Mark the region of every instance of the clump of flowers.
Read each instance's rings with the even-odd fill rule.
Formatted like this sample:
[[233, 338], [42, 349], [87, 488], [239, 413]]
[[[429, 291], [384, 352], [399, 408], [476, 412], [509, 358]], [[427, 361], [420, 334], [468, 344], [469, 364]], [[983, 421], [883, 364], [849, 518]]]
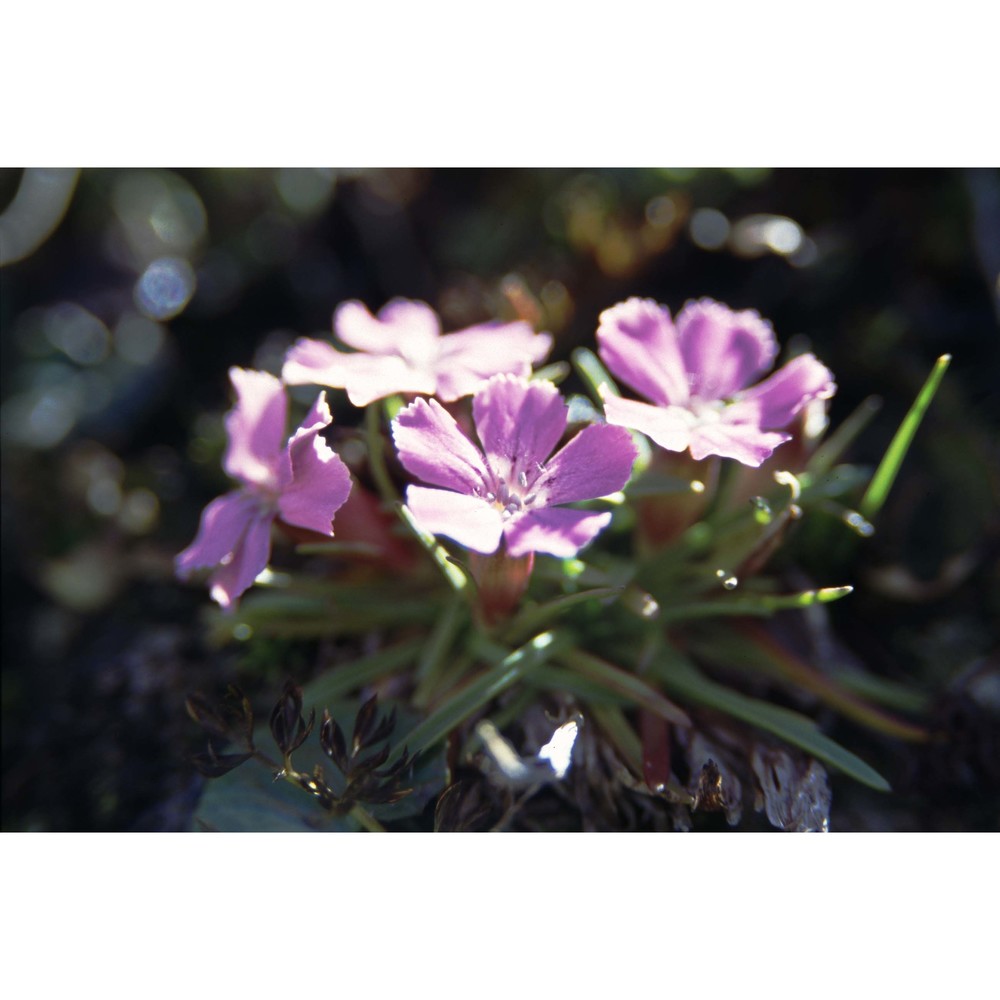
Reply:
[[[326, 441], [331, 415], [323, 392], [290, 439], [284, 440], [288, 401], [283, 383], [271, 374], [231, 369], [237, 403], [225, 421], [229, 440], [222, 466], [241, 486], [208, 504], [194, 543], [177, 557], [178, 576], [209, 568], [211, 596], [229, 613], [216, 624], [220, 636], [289, 637], [332, 636], [357, 649], [304, 689], [289, 685], [270, 722], [284, 764], [274, 774], [309, 792], [321, 806], [316, 822], [335, 829], [412, 828], [434, 800], [435, 829], [505, 828], [543, 786], [561, 788], [582, 829], [627, 828], [641, 813], [653, 827], [688, 828], [694, 812], [718, 812], [738, 824], [751, 806], [785, 829], [826, 829], [831, 802], [826, 766], [883, 791], [889, 786], [868, 764], [821, 732], [811, 718], [760, 696], [763, 689], [806, 692], [859, 724], [902, 739], [926, 739], [924, 729], [878, 705], [879, 684], [867, 683], [868, 701], [765, 623], [778, 612], [822, 605], [851, 593], [833, 580], [789, 592], [783, 572], [767, 570], [802, 520], [870, 528], [903, 452], [893, 448], [853, 510], [848, 505], [864, 477], [838, 465], [834, 446], [797, 457], [794, 474], [781, 466], [781, 452], [806, 414], [822, 416], [836, 388], [832, 373], [810, 353], [794, 357], [770, 374], [780, 351], [771, 324], [751, 310], [737, 311], [708, 299], [690, 302], [676, 316], [652, 300], [631, 298], [600, 313], [596, 355], [581, 347], [572, 356], [586, 396], [556, 386], [567, 365], [532, 371], [550, 353], [553, 339], [522, 322], [483, 324], [445, 335], [431, 307], [396, 298], [374, 316], [360, 302], [343, 303], [334, 314], [334, 333], [349, 352], [310, 338], [297, 341], [283, 361], [284, 384], [330, 386], [367, 411], [347, 464]], [[226, 774], [253, 757], [263, 763], [246, 698], [228, 715], [196, 697], [188, 709], [211, 733], [244, 747], [228, 756], [211, 745], [198, 764], [211, 777]], [[326, 558], [305, 564], [282, 549], [283, 573], [266, 575], [272, 526], [307, 533], [301, 554]], [[305, 749], [318, 706], [324, 709], [320, 749], [342, 776], [291, 764]], [[761, 492], [735, 503], [732, 472], [743, 468]], [[333, 518], [351, 495], [350, 514], [349, 538], [337, 537]], [[217, 785], [237, 795], [244, 786], [235, 775]], [[351, 752], [339, 726], [355, 717]], [[377, 700], [391, 701], [392, 712], [377, 723]], [[937, 383], [931, 379], [917, 404], [925, 410]], [[385, 518], [395, 518], [397, 534], [388, 545]], [[203, 819], [211, 825], [212, 792], [203, 801]], [[615, 377], [642, 399], [620, 396]], [[236, 604], [257, 579], [267, 584]]]

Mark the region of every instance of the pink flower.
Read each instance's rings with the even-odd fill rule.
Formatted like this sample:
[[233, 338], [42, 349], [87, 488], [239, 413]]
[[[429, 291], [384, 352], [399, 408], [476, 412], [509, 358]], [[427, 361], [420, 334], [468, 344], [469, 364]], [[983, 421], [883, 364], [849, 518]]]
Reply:
[[650, 403], [624, 399], [602, 391], [608, 423], [638, 430], [666, 449], [680, 452], [688, 449], [697, 461], [714, 454], [756, 467], [792, 435], [781, 431], [811, 400], [831, 398], [836, 388], [831, 372], [811, 354], [799, 355], [759, 384], [747, 387], [772, 366], [779, 351], [771, 325], [752, 310], [737, 312], [708, 298], [686, 304], [673, 324], [668, 308], [648, 299], [631, 298], [601, 313], [597, 337], [600, 355], [610, 371]]
[[275, 518], [330, 537], [334, 513], [346, 500], [351, 488], [350, 474], [341, 459], [330, 449], [319, 432], [332, 421], [324, 393], [320, 393], [308, 417], [285, 444], [288, 401], [281, 381], [267, 373], [234, 367], [228, 372], [238, 400], [226, 418], [228, 446], [222, 463], [226, 473], [241, 483], [240, 488], [214, 499], [204, 510], [195, 541], [175, 558], [175, 573], [184, 580], [196, 569], [216, 567], [210, 578], [211, 597], [224, 608], [230, 608], [267, 565], [271, 550], [270, 529]]
[[407, 488], [407, 503], [416, 521], [430, 533], [446, 535], [472, 551], [487, 554], [495, 552], [503, 539], [508, 556], [516, 558], [536, 551], [567, 558], [591, 541], [609, 523], [611, 514], [573, 510], [561, 505], [600, 497], [621, 489], [628, 480], [637, 451], [626, 430], [605, 425], [588, 425], [553, 455], [567, 427], [567, 408], [553, 383], [497, 374], [478, 391], [473, 400], [473, 417], [482, 451], [462, 433], [453, 417], [435, 400], [418, 399], [402, 410], [393, 423], [393, 435], [401, 463], [410, 473], [431, 486], [412, 485]]
[[545, 359], [553, 343], [549, 334], [535, 334], [528, 322], [479, 324], [442, 337], [438, 315], [423, 302], [393, 299], [374, 318], [362, 302], [350, 301], [341, 304], [334, 313], [334, 329], [339, 340], [356, 351], [346, 354], [325, 342], [306, 338], [299, 339], [288, 352], [281, 377], [288, 385], [315, 384], [345, 389], [352, 404], [361, 407], [377, 399], [397, 393], [435, 395], [446, 403], [473, 393], [484, 380], [499, 372], [529, 376], [533, 364]]

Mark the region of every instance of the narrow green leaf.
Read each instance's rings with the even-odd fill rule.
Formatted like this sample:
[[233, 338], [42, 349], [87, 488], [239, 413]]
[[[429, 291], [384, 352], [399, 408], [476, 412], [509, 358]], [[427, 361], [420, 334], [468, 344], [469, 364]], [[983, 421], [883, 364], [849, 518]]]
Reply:
[[879, 465], [857, 509], [868, 520], [872, 520], [883, 506], [919, 426], [939, 387], [951, 360], [951, 355], [946, 354], [939, 358], [897, 431]]
[[572, 351], [571, 358], [573, 363], [596, 403], [600, 404], [602, 400], [600, 389], [603, 385], [609, 393], [618, 396], [622, 394], [612, 377], [596, 354], [587, 348], [579, 347]]
[[780, 610], [804, 608], [814, 604], [832, 602], [853, 593], [853, 587], [848, 585], [809, 590], [789, 595], [757, 594], [728, 598], [721, 598], [688, 604], [667, 606], [662, 609], [661, 617], [669, 623], [697, 618], [721, 616], [769, 616]]
[[693, 641], [688, 648], [697, 653], [699, 660], [713, 664], [724, 670], [741, 669], [747, 674], [773, 678], [796, 689], [811, 692], [843, 715], [866, 727], [895, 738], [922, 743], [929, 738], [926, 730], [908, 720], [899, 718], [868, 702], [839, 682], [836, 676], [819, 669], [795, 654], [756, 623], [744, 621], [725, 633], [715, 630], [714, 634]]
[[813, 720], [794, 711], [746, 696], [712, 681], [674, 650], [662, 651], [649, 661], [649, 672], [657, 677], [668, 689], [684, 700], [723, 712], [777, 736], [836, 768], [863, 784], [880, 791], [892, 790], [887, 781], [867, 763], [822, 733]]
[[416, 690], [413, 697], [414, 704], [422, 708], [426, 703], [428, 692], [433, 691], [440, 679], [448, 653], [452, 650], [457, 636], [468, 620], [468, 606], [460, 593], [454, 593], [437, 619], [426, 641], [419, 658], [416, 671]]
[[706, 488], [703, 482], [663, 473], [646, 471], [644, 474], [632, 480], [627, 486], [625, 492], [629, 498], [654, 496], [703, 494]]
[[396, 750], [388, 763], [396, 759], [404, 746], [414, 755], [432, 746], [497, 696], [530, 674], [533, 667], [544, 662], [556, 652], [559, 646], [556, 636], [550, 632], [544, 632], [507, 656], [467, 685], [405, 736], [397, 739]]
[[468, 593], [470, 586], [470, 579], [459, 565], [450, 556], [444, 546], [437, 542], [435, 537], [420, 527], [405, 504], [400, 503], [395, 506], [403, 520], [435, 561], [454, 590], [461, 593]]
[[628, 706], [634, 704], [634, 699], [624, 694], [610, 690], [604, 685], [573, 670], [547, 663], [533, 669], [529, 683], [537, 689], [568, 693], [579, 699], [593, 703], [608, 703]]
[[574, 647], [555, 654], [555, 659], [564, 666], [606, 689], [613, 694], [623, 695], [635, 704], [677, 725], [690, 726], [691, 721], [684, 711], [636, 676], [600, 658]]
[[303, 693], [304, 704], [324, 707], [365, 685], [402, 670], [414, 663], [425, 641], [421, 638], [406, 640], [359, 659], [334, 667], [305, 687]]
[[544, 366], [536, 370], [531, 374], [530, 379], [532, 381], [546, 380], [558, 385], [570, 374], [572, 369], [569, 364], [564, 361], [557, 361]]
[[622, 594], [622, 589], [617, 587], [598, 587], [555, 598], [543, 604], [527, 607], [521, 610], [504, 632], [509, 641], [516, 642], [519, 637], [538, 630], [547, 625], [555, 618], [579, 604], [594, 600], [606, 602]]

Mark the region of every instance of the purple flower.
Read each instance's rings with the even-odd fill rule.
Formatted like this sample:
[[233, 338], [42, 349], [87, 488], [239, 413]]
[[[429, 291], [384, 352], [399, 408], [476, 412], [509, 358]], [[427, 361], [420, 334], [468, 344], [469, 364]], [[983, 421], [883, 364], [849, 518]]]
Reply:
[[442, 337], [438, 315], [424, 302], [393, 299], [374, 318], [363, 304], [352, 300], [341, 304], [334, 313], [334, 329], [339, 340], [356, 351], [345, 353], [324, 342], [306, 338], [299, 339], [288, 352], [281, 376], [288, 385], [314, 384], [345, 388], [352, 404], [361, 407], [377, 399], [397, 393], [435, 395], [447, 403], [473, 393], [484, 380], [498, 373], [529, 375], [533, 364], [545, 359], [553, 343], [549, 334], [535, 334], [528, 322], [479, 324]]
[[195, 541], [175, 558], [175, 571], [184, 580], [196, 569], [218, 567], [210, 577], [211, 597], [224, 608], [229, 608], [267, 565], [270, 554], [270, 528], [275, 519], [326, 535], [332, 535], [332, 518], [351, 490], [350, 474], [341, 459], [330, 449], [319, 432], [332, 421], [324, 392], [319, 395], [307, 418], [285, 444], [288, 401], [282, 383], [270, 374], [233, 367], [228, 372], [238, 400], [226, 418], [228, 446], [222, 463], [226, 473], [241, 483], [241, 487], [213, 500], [204, 510]]
[[477, 553], [494, 553], [504, 540], [507, 554], [515, 558], [537, 551], [560, 557], [572, 556], [608, 524], [611, 514], [568, 509], [560, 505], [595, 498], [620, 490], [628, 480], [637, 451], [627, 430], [600, 424], [587, 426], [552, 456], [567, 426], [567, 408], [553, 383], [499, 374], [487, 382], [473, 398], [473, 418], [483, 452], [461, 432], [454, 418], [435, 400], [418, 399], [405, 408], [393, 422], [393, 436], [403, 467], [430, 486], [412, 485], [407, 488], [407, 503], [416, 520], [430, 533], [446, 535]]
[[831, 372], [811, 354], [799, 355], [759, 384], [747, 387], [772, 366], [779, 351], [771, 325], [752, 310], [737, 312], [709, 299], [687, 303], [673, 323], [668, 309], [649, 299], [631, 298], [601, 313], [597, 337], [600, 355], [610, 371], [651, 403], [625, 399], [602, 391], [608, 423], [638, 430], [666, 449], [680, 452], [688, 449], [697, 461], [714, 454], [756, 467], [792, 435], [781, 431], [810, 400], [831, 398], [836, 388]]

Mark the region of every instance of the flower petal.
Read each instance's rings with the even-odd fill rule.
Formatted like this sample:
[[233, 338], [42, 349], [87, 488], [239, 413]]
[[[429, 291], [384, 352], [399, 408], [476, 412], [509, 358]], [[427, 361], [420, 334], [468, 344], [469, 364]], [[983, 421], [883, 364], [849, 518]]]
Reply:
[[392, 433], [400, 461], [408, 472], [425, 482], [470, 495], [485, 495], [488, 490], [488, 472], [481, 453], [462, 433], [453, 417], [435, 400], [418, 399], [402, 410], [392, 424]]
[[638, 393], [655, 403], [663, 405], [686, 403], [689, 397], [688, 381], [669, 311], [652, 300], [633, 297], [602, 312], [596, 336], [599, 354], [611, 372]]
[[332, 419], [322, 392], [306, 420], [289, 442], [288, 453], [292, 474], [292, 482], [282, 492], [278, 504], [280, 514], [285, 522], [328, 535], [333, 535], [332, 524], [334, 514], [346, 500], [351, 488], [351, 478], [346, 466], [337, 454], [327, 444], [320, 432]]
[[544, 359], [552, 348], [552, 337], [547, 333], [536, 334], [528, 323], [524, 322], [480, 324], [445, 336], [440, 340], [440, 352], [437, 362], [437, 394], [443, 401], [452, 401], [475, 392], [480, 383], [496, 374], [504, 373], [522, 376], [530, 375], [532, 365]]
[[677, 335], [686, 370], [689, 374], [691, 394], [703, 400], [718, 400], [728, 397], [748, 385], [760, 374], [771, 367], [777, 355], [778, 348], [771, 324], [753, 310], [735, 311], [708, 298], [686, 304], [676, 319]]
[[247, 526], [243, 537], [233, 554], [231, 561], [219, 568], [210, 578], [210, 596], [224, 609], [230, 609], [240, 595], [248, 589], [262, 570], [267, 566], [271, 550], [270, 531], [272, 517], [259, 513]]
[[272, 484], [277, 471], [276, 463], [283, 450], [287, 413], [287, 398], [281, 381], [268, 373], [234, 367], [229, 370], [229, 377], [237, 395], [237, 402], [225, 418], [228, 445], [223, 460], [223, 466], [227, 474], [248, 484], [265, 485]]
[[286, 354], [282, 370], [282, 380], [289, 385], [321, 385], [339, 388], [343, 387], [346, 374], [346, 367], [342, 362], [348, 355], [337, 350], [329, 343], [311, 338], [299, 338]]
[[828, 399], [834, 395], [836, 386], [832, 373], [810, 353], [794, 358], [764, 381], [740, 394], [741, 402], [751, 402], [759, 406], [759, 422], [763, 428], [780, 428], [786, 426], [807, 403], [815, 399]]
[[413, 361], [428, 363], [436, 356], [437, 348], [436, 343], [440, 335], [440, 323], [433, 309], [425, 303], [395, 298], [381, 309], [376, 319], [360, 301], [345, 301], [335, 309], [333, 324], [337, 336], [344, 344], [357, 350], [376, 355], [398, 355]]
[[500, 481], [510, 483], [522, 481], [530, 487], [542, 472], [544, 464], [564, 433], [567, 421], [566, 406], [555, 385], [547, 381], [533, 381], [510, 375], [496, 375], [478, 391], [473, 400], [473, 418], [489, 466]]
[[546, 463], [544, 471], [532, 486], [538, 495], [538, 501], [546, 506], [601, 497], [623, 488], [627, 482], [638, 452], [629, 432], [624, 427], [593, 424], [584, 428]]
[[695, 422], [694, 415], [681, 406], [671, 406], [661, 407], [602, 393], [606, 418], [609, 424], [630, 428], [646, 435], [666, 450], [681, 452], [686, 450], [690, 442], [691, 429]]
[[478, 497], [446, 490], [433, 489], [412, 485], [407, 488], [407, 505], [419, 525], [432, 534], [443, 535], [453, 539], [466, 548], [485, 554], [495, 552], [500, 542], [502, 526], [501, 514], [493, 505]]
[[333, 419], [325, 392], [320, 392], [309, 412], [290, 439], [289, 444], [297, 438], [314, 429], [322, 429], [330, 425]]
[[302, 338], [287, 353], [282, 373], [283, 379], [288, 384], [314, 384], [346, 389], [348, 397], [353, 405], [362, 407], [377, 399], [397, 393], [419, 393], [432, 394], [435, 390], [435, 379], [429, 371], [415, 368], [400, 356], [358, 353], [350, 354], [338, 351], [330, 345], [319, 341]]
[[504, 524], [504, 534], [508, 555], [516, 558], [532, 552], [541, 552], [561, 558], [573, 557], [584, 545], [589, 543], [611, 520], [611, 512], [598, 513], [561, 508], [545, 508], [530, 510], [513, 517]]
[[776, 447], [791, 438], [789, 434], [761, 429], [753, 407], [742, 404], [733, 404], [724, 410], [716, 422], [699, 422], [691, 431], [690, 451], [694, 459], [701, 460], [711, 455], [734, 459], [748, 466], [757, 467], [770, 456]]
[[175, 557], [175, 572], [179, 578], [186, 579], [197, 569], [217, 566], [235, 551], [249, 523], [260, 514], [260, 505], [252, 495], [242, 490], [235, 490], [212, 500], [202, 512], [198, 531], [194, 540], [189, 546]]

